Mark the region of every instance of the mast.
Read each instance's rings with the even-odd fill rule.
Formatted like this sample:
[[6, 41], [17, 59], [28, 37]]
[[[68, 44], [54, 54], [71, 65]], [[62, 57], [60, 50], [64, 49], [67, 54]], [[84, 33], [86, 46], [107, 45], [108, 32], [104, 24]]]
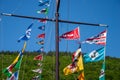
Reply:
[[57, 80], [59, 80], [59, 20], [58, 22], [59, 16], [59, 10], [60, 0], [56, 0], [56, 14], [55, 12], [56, 21], [55, 26], [56, 24], [55, 29], [55, 31], [56, 35], [55, 33], [56, 45], [55, 43], [56, 49], [56, 77], [55, 75], [56, 79]]
[[59, 19], [59, 12], [60, 0], [56, 0], [56, 6], [55, 19], [46, 18], [42, 18], [29, 16], [25, 16], [13, 14], [5, 13], [0, 13], [1, 15], [6, 16], [16, 17], [30, 19], [38, 20], [42, 20], [43, 19], [48, 21], [55, 22], [55, 37], [56, 41], [55, 41], [56, 55], [56, 61], [55, 59], [56, 63], [55, 61], [56, 68], [55, 71], [56, 69], [55, 80], [59, 80], [59, 22], [65, 23], [76, 24], [86, 25], [93, 26], [107, 27], [109, 26], [105, 24], [97, 24], [93, 23], [79, 22], [74, 21], [62, 20]]

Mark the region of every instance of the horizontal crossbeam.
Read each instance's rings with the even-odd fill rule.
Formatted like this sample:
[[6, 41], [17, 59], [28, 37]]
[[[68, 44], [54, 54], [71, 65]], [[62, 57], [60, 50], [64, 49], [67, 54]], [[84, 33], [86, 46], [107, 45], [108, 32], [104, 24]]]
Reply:
[[[25, 16], [13, 14], [5, 13], [1, 13], [1, 15], [8, 16], [18, 17], [23, 18], [33, 19], [38, 20], [44, 20], [42, 19], [49, 21], [55, 22], [56, 20], [55, 19], [43, 18], [35, 17], [29, 16]], [[108, 25], [104, 24], [96, 24], [92, 23], [78, 22], [65, 20], [60, 20], [60, 19], [57, 21], [64, 23], [78, 24], [85, 25], [95, 26], [108, 27]]]

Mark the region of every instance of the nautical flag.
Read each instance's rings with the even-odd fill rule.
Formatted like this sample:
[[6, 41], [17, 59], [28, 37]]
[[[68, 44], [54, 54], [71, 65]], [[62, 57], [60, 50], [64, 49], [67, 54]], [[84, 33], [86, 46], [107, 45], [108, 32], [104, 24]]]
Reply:
[[20, 68], [20, 67], [22, 60], [23, 56], [23, 54], [21, 58], [19, 58], [19, 59], [15, 66], [15, 68], [19, 70]]
[[103, 62], [101, 71], [100, 72], [99, 80], [105, 80], [105, 62]]
[[40, 50], [42, 53], [44, 51], [44, 47], [41, 47]]
[[83, 64], [82, 56], [81, 51], [81, 49], [78, 49], [76, 52], [76, 54], [73, 62], [63, 69], [64, 74], [67, 75], [71, 74], [75, 72], [77, 72], [84, 69]]
[[12, 73], [13, 66], [11, 64], [10, 66], [2, 70], [2, 74], [3, 72], [6, 76], [11, 77]]
[[34, 71], [32, 72], [42, 73], [42, 69], [36, 69], [31, 71]]
[[48, 1], [39, 0], [39, 6], [43, 6], [44, 5], [49, 6], [49, 1], [47, 0]]
[[60, 36], [60, 38], [67, 39], [68, 40], [72, 40], [79, 39], [80, 38], [79, 27], [78, 27], [73, 30], [65, 33]]
[[16, 73], [13, 73], [11, 77], [6, 80], [18, 80], [18, 71], [14, 72]]
[[43, 54], [41, 54], [36, 56], [35, 55], [34, 60], [38, 60], [42, 61], [43, 59]]
[[81, 43], [79, 47], [77, 50], [77, 51], [72, 54], [72, 60], [73, 62], [78, 59], [78, 58], [81, 54]]
[[13, 69], [19, 61], [21, 59], [22, 55], [21, 51], [19, 54], [9, 67], [8, 67], [4, 69], [3, 70], [2, 72], [9, 77], [12, 75], [12, 71]]
[[84, 53], [83, 59], [84, 57], [84, 61], [85, 63], [90, 62], [94, 62], [102, 60], [104, 60], [104, 53], [105, 55], [104, 51], [105, 53], [105, 48], [103, 47], [97, 50], [95, 50], [89, 53], [85, 54]]
[[44, 47], [42, 47], [38, 50], [36, 51], [38, 52], [44, 52]]
[[38, 13], [48, 14], [48, 8], [43, 8], [45, 9], [39, 10], [36, 12]]
[[16, 67], [19, 65], [20, 67], [19, 63], [20, 63], [19, 59], [20, 61], [22, 57], [22, 53], [20, 52], [19, 54], [9, 67], [8, 67], [4, 69], [3, 70], [2, 72], [9, 77], [12, 75], [12, 71], [14, 67], [17, 69], [19, 69], [19, 67]]
[[15, 66], [17, 62], [21, 59], [23, 54], [22, 53], [21, 51], [16, 58], [11, 65], [14, 65]]
[[18, 39], [18, 43], [19, 42], [22, 40], [26, 41], [30, 39], [31, 33], [31, 28], [33, 25], [33, 23], [27, 28], [26, 33], [26, 34], [22, 36]]
[[41, 79], [41, 75], [37, 76], [36, 76], [31, 79], [33, 80], [37, 80]]
[[40, 19], [39, 21], [43, 23], [47, 23], [47, 20], [45, 19]]
[[45, 25], [41, 25], [43, 26], [40, 26], [37, 28], [44, 31], [45, 29]]
[[71, 74], [75, 72], [77, 72], [84, 69], [83, 67], [82, 54], [76, 61], [71, 64], [70, 64], [66, 67], [63, 69], [64, 74], [67, 75]]
[[41, 66], [42, 66], [42, 63], [39, 63], [36, 65]]
[[94, 44], [92, 43], [102, 45], [106, 45], [106, 39], [107, 31], [106, 30], [100, 33], [96, 36], [93, 36], [89, 38], [82, 42], [85, 42], [90, 44]]
[[45, 38], [45, 33], [41, 34], [40, 34], [36, 37], [39, 38]]
[[78, 76], [77, 80], [84, 80], [84, 71], [82, 71], [82, 73]]
[[43, 45], [44, 44], [44, 40], [42, 40], [35, 43]]

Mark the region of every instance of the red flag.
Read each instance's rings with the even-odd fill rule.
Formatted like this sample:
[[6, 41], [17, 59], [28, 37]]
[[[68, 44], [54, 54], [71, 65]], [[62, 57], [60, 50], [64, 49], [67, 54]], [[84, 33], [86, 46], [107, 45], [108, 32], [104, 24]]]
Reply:
[[38, 56], [34, 57], [34, 60], [41, 60], [42, 62], [43, 58], [43, 55], [42, 54], [40, 55], [36, 55]]
[[96, 44], [102, 45], [106, 45], [106, 39], [107, 31], [106, 30], [100, 33], [96, 36], [93, 36], [85, 40], [86, 43], [93, 44], [93, 43]]
[[39, 21], [43, 23], [47, 23], [47, 20], [45, 19], [40, 19]]
[[60, 38], [63, 38], [69, 40], [79, 39], [80, 37], [79, 31], [79, 27], [78, 27], [73, 30], [65, 33], [60, 36]]
[[38, 38], [45, 38], [45, 33], [41, 34], [40, 35], [39, 33]]

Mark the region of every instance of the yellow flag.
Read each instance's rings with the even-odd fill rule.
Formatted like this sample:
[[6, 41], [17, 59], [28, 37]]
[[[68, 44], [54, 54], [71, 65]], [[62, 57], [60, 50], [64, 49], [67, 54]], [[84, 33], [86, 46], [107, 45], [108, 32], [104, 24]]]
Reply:
[[23, 54], [24, 51], [26, 47], [26, 42], [25, 40], [24, 45], [22, 49], [22, 53], [20, 53], [18, 55], [11, 65], [15, 65], [18, 61], [18, 59], [19, 59], [21, 54]]
[[16, 64], [17, 63], [20, 56], [20, 53], [13, 62], [12, 64]]
[[83, 70], [84, 69], [83, 64], [82, 55], [78, 58], [77, 67], [78, 65], [78, 70]]
[[84, 69], [83, 64], [82, 55], [80, 55], [77, 60], [73, 62], [73, 63], [68, 65], [68, 66], [63, 69], [64, 74], [66, 75], [71, 74], [75, 72], [77, 72]]
[[79, 75], [77, 80], [84, 80], [84, 72], [82, 71], [83, 72]]

